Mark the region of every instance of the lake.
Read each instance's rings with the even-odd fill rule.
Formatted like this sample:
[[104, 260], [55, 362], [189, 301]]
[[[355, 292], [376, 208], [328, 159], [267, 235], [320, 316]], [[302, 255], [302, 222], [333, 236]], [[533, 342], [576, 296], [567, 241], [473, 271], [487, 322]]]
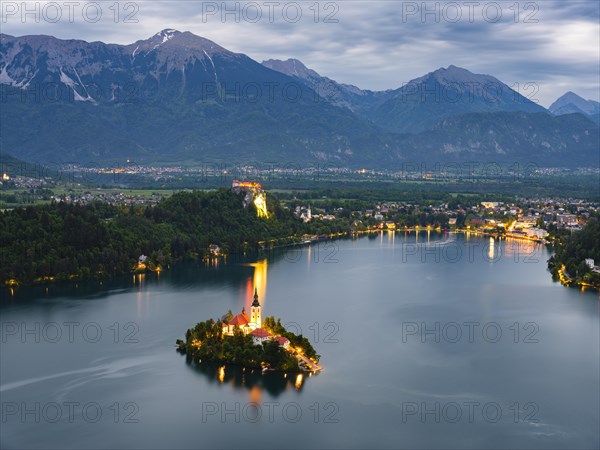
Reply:
[[[0, 439], [2, 448], [529, 448], [598, 448], [600, 444], [600, 314], [598, 292], [566, 288], [553, 281], [545, 266], [550, 252], [542, 245], [470, 235], [421, 231], [387, 233], [281, 249], [263, 255], [233, 256], [216, 264], [184, 262], [158, 275], [139, 275], [110, 280], [3, 290], [0, 305], [1, 339], [0, 368], [2, 417]], [[322, 373], [301, 376], [253, 371], [233, 366], [195, 363], [176, 351], [174, 343], [198, 322], [249, 307], [256, 287], [265, 316], [279, 317], [289, 330], [307, 336], [321, 356]]]

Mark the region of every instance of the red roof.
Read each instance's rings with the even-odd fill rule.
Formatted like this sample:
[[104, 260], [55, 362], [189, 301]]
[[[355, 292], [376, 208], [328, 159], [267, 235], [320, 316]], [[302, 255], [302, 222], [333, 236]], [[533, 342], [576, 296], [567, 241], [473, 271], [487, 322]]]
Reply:
[[254, 329], [251, 333], [252, 336], [260, 338], [265, 338], [271, 336], [271, 335], [267, 330], [260, 328]]
[[272, 338], [276, 341], [281, 345], [283, 346], [290, 341], [286, 338], [281, 336], [277, 336], [277, 337]]
[[249, 323], [249, 320], [246, 314], [238, 314], [227, 324], [232, 325], [243, 326]]

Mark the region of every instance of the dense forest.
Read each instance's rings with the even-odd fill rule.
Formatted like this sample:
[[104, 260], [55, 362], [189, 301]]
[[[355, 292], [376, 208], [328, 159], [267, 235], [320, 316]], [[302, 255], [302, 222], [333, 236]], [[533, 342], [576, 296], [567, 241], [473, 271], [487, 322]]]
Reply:
[[555, 240], [555, 255], [548, 260], [549, 267], [555, 277], [560, 278], [559, 272], [563, 265], [574, 283], [579, 284], [588, 284], [600, 287], [600, 274], [594, 271], [586, 264], [585, 259], [591, 258], [595, 261], [596, 266], [600, 265], [600, 221], [597, 219], [591, 219], [581, 231], [572, 232], [567, 230], [557, 230]]
[[2, 251], [0, 257], [0, 282], [15, 280], [20, 283], [29, 283], [46, 279], [58, 280], [130, 273], [140, 255], [147, 255], [153, 263], [165, 267], [179, 259], [203, 257], [210, 244], [218, 244], [225, 252], [235, 252], [263, 245], [289, 243], [305, 233], [336, 232], [344, 229], [340, 223], [305, 224], [295, 218], [290, 211], [282, 208], [276, 199], [268, 198], [269, 219], [258, 218], [253, 205], [242, 207], [243, 194], [236, 194], [224, 188], [214, 191], [179, 192], [155, 206], [139, 207], [119, 207], [100, 203], [77, 205], [60, 202], [49, 205], [20, 208], [0, 213], [0, 239]]

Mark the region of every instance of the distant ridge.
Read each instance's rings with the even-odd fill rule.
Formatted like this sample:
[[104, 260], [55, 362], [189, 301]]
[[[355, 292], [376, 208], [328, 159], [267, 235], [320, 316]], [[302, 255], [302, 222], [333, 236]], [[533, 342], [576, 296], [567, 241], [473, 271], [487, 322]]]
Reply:
[[[294, 58], [286, 61], [269, 60], [261, 64], [243, 54], [232, 52], [208, 39], [168, 27], [148, 38], [126, 45], [58, 39], [51, 36], [0, 36], [0, 90], [6, 102], [0, 110], [0, 149], [25, 160], [45, 163], [70, 162], [107, 162], [129, 160], [157, 163], [184, 161], [199, 163], [224, 161], [317, 164], [357, 167], [399, 167], [407, 161], [490, 161], [509, 163], [528, 159], [541, 166], [598, 164], [598, 127], [582, 114], [553, 116], [548, 111], [514, 91], [492, 76], [476, 74], [455, 66], [437, 69], [395, 90], [375, 92], [340, 83], [318, 74]], [[497, 89], [493, 100], [486, 96], [486, 85]]]
[[569, 91], [554, 102], [548, 109], [555, 115], [560, 115], [578, 113], [583, 114], [592, 118], [600, 113], [600, 103], [592, 100], [586, 100], [574, 93]]

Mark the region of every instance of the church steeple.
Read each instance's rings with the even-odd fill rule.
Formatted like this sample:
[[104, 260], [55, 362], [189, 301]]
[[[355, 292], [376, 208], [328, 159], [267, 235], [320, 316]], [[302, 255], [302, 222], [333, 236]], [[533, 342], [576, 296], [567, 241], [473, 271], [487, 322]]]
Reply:
[[251, 322], [255, 328], [260, 328], [261, 326], [261, 306], [259, 302], [258, 297], [257, 289], [255, 287], [255, 291], [253, 303], [251, 305]]

